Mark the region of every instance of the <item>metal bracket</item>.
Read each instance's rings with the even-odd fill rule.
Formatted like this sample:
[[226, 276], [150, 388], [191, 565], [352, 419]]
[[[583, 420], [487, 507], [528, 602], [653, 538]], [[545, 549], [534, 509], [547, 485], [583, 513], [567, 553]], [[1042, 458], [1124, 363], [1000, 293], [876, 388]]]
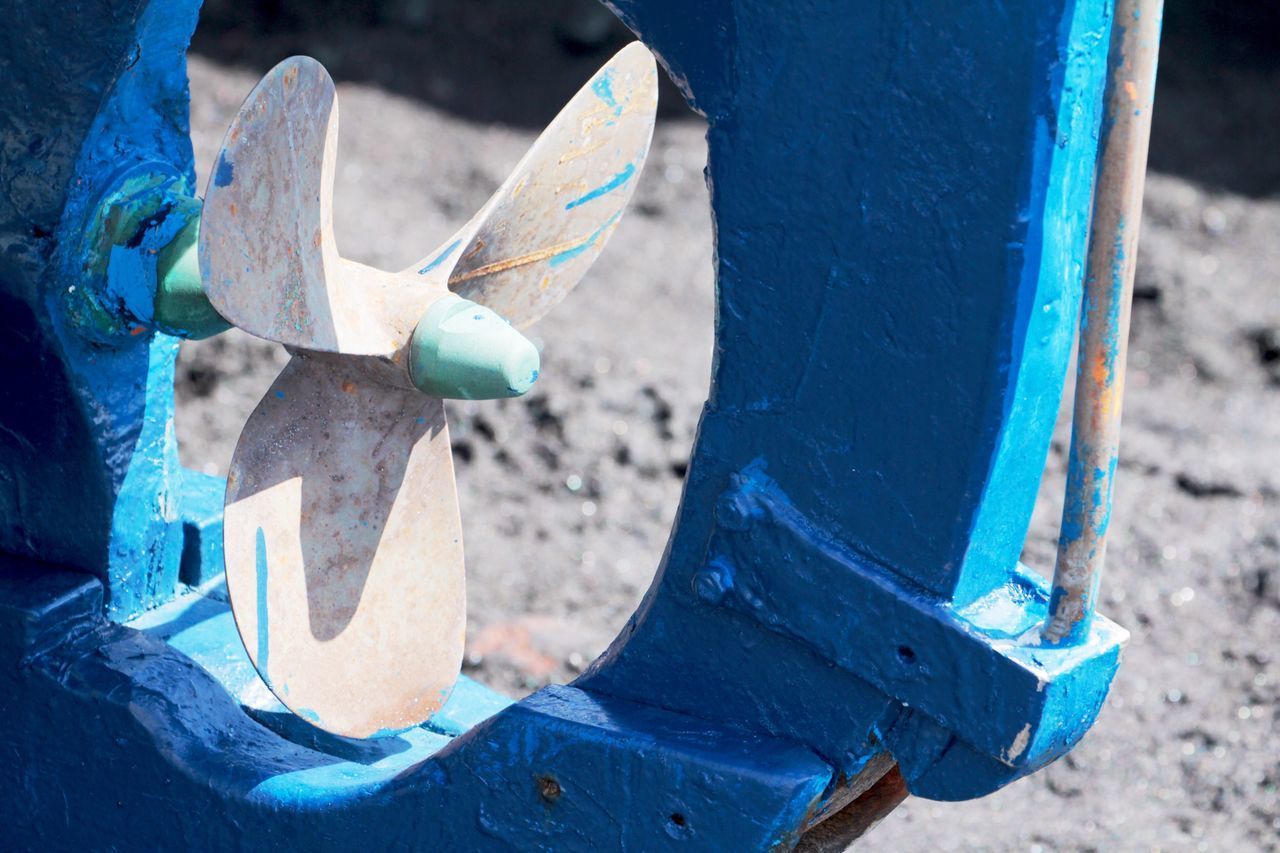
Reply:
[[[920, 794], [909, 768], [924, 773], [955, 740], [987, 760], [989, 781], [970, 771], [959, 788], [947, 783], [943, 799], [980, 796], [1040, 767], [1069, 750], [1089, 728], [1103, 702], [1129, 632], [1104, 617], [1097, 618], [1087, 642], [1070, 648], [1050, 645], [1039, 635], [1050, 597], [1046, 581], [1018, 564], [1005, 584], [960, 610], [847, 548], [809, 521], [757, 464], [737, 475], [716, 506], [717, 529], [710, 540], [707, 566], [693, 575], [693, 593], [700, 601], [734, 611], [803, 644], [927, 720], [905, 725], [899, 717], [891, 718], [880, 733]], [[944, 730], [922, 738], [923, 728]]]

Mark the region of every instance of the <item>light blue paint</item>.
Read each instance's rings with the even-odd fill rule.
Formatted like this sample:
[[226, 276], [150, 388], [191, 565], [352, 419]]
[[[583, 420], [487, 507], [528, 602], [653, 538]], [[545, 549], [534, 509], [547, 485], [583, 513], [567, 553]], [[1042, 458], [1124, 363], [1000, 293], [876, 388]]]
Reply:
[[256, 638], [257, 654], [257, 668], [264, 680], [270, 685], [269, 666], [269, 582], [267, 549], [264, 530], [260, 527], [256, 530], [255, 547], [256, 614], [257, 630]]
[[1005, 419], [992, 461], [978, 464], [973, 475], [987, 478], [986, 492], [976, 514], [954, 596], [959, 604], [979, 598], [1017, 561], [1023, 545], [1056, 419], [1080, 310], [1097, 142], [1102, 116], [1101, 100], [1095, 97], [1105, 83], [1110, 24], [1104, 4], [1077, 4], [1073, 15], [1064, 17], [1053, 41], [1046, 44], [1049, 53], [1070, 58], [1066, 63], [1051, 63], [1054, 84], [1063, 87], [1057, 100], [1042, 103], [1034, 127], [1031, 165], [1024, 179], [1023, 213], [1013, 227], [1022, 231], [1018, 242], [1020, 261], [1010, 270], [1010, 290], [1018, 295], [1007, 371], [1002, 372], [1003, 393], [998, 403]]
[[612, 80], [614, 73], [613, 68], [606, 68], [592, 84], [592, 90], [606, 105], [614, 110], [615, 117], [621, 116], [622, 107], [617, 101], [612, 88]]
[[446, 247], [433, 259], [425, 266], [418, 271], [419, 274], [425, 274], [439, 267], [444, 261], [450, 257], [455, 250], [459, 247], [461, 240], [455, 240]]
[[551, 267], [557, 267], [583, 254], [591, 249], [608, 228], [615, 224], [624, 212], [619, 210], [597, 229], [583, 242], [571, 248], [566, 249], [550, 258], [548, 262]]
[[571, 210], [593, 200], [597, 199], [627, 184], [635, 174], [636, 170], [633, 163], [629, 163], [608, 181], [565, 205], [565, 210]]

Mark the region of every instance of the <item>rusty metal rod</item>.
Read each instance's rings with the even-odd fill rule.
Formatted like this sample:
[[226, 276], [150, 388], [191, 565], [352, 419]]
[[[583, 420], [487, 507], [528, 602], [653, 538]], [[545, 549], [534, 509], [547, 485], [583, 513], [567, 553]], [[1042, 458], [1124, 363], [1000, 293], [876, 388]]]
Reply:
[[1080, 641], [1088, 635], [1104, 561], [1118, 453], [1130, 313], [1154, 93], [1163, 0], [1116, 0], [1111, 38], [1100, 163], [1095, 190], [1088, 260], [1084, 285], [1072, 432], [1065, 499], [1045, 639], [1054, 644]]

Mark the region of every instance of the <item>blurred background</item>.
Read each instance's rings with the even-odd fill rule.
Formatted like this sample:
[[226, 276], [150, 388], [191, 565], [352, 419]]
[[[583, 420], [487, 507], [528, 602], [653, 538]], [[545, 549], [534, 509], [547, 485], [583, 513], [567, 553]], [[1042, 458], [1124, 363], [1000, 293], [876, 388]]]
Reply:
[[[1124, 665], [1098, 724], [1077, 750], [1051, 768], [981, 801], [951, 805], [909, 799], [861, 844], [867, 850], [1277, 850], [1280, 823], [1280, 281], [1280, 5], [1272, 0], [1167, 0], [1134, 319], [1121, 471], [1101, 610], [1134, 632]], [[515, 401], [449, 404], [470, 581], [467, 673], [514, 697], [572, 677], [607, 645], [646, 590], [666, 544], [710, 370], [713, 308], [712, 244], [702, 122], [666, 83], [652, 152], [629, 214], [579, 290], [531, 331], [543, 353], [543, 375], [532, 394]], [[260, 75], [282, 58], [302, 52], [323, 61], [339, 84], [342, 120], [335, 206], [336, 232], [345, 256], [396, 270], [437, 245], [480, 206], [563, 103], [631, 35], [595, 0], [206, 0], [191, 55], [192, 131], [202, 188], [228, 120]], [[179, 437], [187, 466], [224, 474], [239, 430], [287, 357], [280, 348], [234, 332], [184, 347], [179, 366]], [[1052, 570], [1068, 432], [1060, 423], [1023, 560], [1043, 573]]]

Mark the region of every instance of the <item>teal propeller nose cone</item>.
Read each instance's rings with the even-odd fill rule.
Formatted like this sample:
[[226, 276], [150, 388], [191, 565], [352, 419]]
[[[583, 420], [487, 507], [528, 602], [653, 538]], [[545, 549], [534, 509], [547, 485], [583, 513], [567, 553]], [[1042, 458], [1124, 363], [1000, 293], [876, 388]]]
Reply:
[[471, 301], [451, 294], [435, 302], [418, 322], [410, 343], [410, 376], [415, 386], [424, 393], [443, 398], [481, 400], [520, 396], [530, 390], [539, 375], [540, 357], [535, 346], [496, 312]]

